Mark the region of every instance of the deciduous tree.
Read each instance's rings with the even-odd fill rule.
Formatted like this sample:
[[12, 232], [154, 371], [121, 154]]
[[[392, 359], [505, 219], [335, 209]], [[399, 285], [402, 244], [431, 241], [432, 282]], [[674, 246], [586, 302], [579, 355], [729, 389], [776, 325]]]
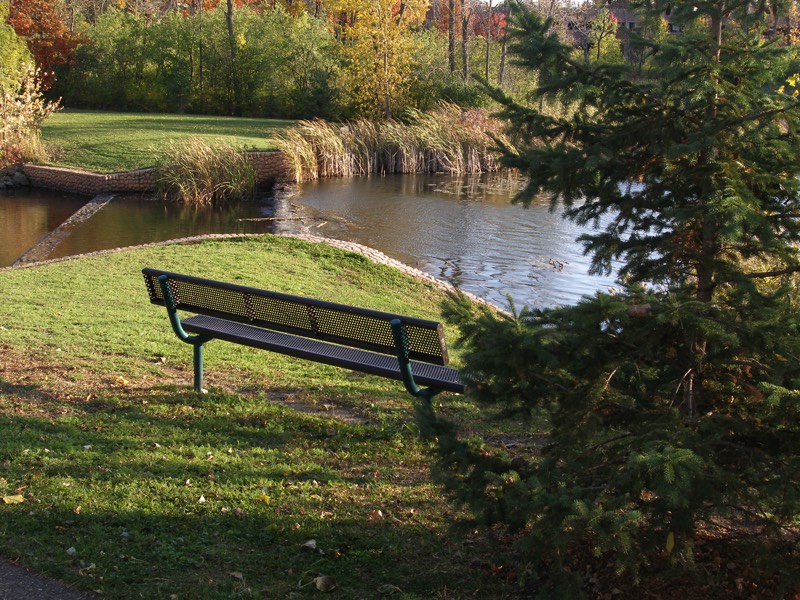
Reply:
[[69, 62], [76, 48], [81, 42], [80, 36], [75, 32], [70, 30], [66, 23], [66, 12], [63, 0], [11, 0], [8, 22], [26, 42], [30, 51], [41, 74], [43, 85], [46, 89], [53, 84], [56, 68]]
[[426, 0], [405, 0], [399, 3], [394, 0], [333, 0], [329, 6], [335, 14], [344, 16], [338, 22], [339, 33], [345, 65], [341, 83], [344, 92], [359, 112], [364, 115], [390, 117], [407, 103], [410, 83], [413, 39], [412, 32], [423, 23], [427, 6]]

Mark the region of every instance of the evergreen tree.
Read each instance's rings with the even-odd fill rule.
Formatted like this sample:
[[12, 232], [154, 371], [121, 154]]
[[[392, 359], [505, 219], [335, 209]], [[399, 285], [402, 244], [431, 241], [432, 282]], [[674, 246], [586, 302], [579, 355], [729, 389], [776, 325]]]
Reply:
[[[697, 528], [724, 522], [769, 547], [767, 567], [784, 571], [784, 585], [797, 585], [795, 546], [782, 546], [784, 527], [797, 525], [800, 509], [800, 343], [792, 285], [800, 266], [800, 194], [798, 176], [800, 110], [792, 77], [779, 89], [793, 51], [768, 35], [776, 6], [743, 0], [670, 1], [672, 22], [683, 34], [637, 41], [650, 49], [652, 78], [636, 77], [633, 65], [587, 64], [553, 34], [552, 22], [518, 6], [512, 49], [521, 63], [539, 73], [539, 87], [528, 106], [493, 90], [517, 136], [515, 150], [505, 148], [507, 166], [519, 168], [529, 177], [523, 200], [545, 193], [571, 220], [596, 227], [582, 238], [596, 273], [616, 270], [627, 291], [616, 295], [599, 294], [574, 306], [500, 317], [453, 302], [450, 316], [464, 332], [466, 369], [478, 400], [507, 418], [525, 418], [543, 412], [552, 424], [547, 445], [538, 452], [513, 457], [458, 438], [454, 427], [427, 410], [421, 411], [420, 426], [438, 439], [437, 477], [484, 522], [521, 529], [532, 550], [525, 559], [563, 565], [575, 547], [605, 555], [633, 573], [652, 561], [690, 561]], [[570, 597], [577, 576], [553, 569], [551, 582]], [[647, 17], [658, 18], [667, 6], [659, 0], [638, 7]], [[539, 103], [562, 106], [560, 114], [538, 112]]]

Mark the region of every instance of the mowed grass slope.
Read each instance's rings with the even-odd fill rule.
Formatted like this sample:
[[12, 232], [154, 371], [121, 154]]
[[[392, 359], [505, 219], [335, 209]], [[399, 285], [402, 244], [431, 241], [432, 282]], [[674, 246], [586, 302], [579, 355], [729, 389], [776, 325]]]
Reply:
[[223, 141], [238, 149], [266, 151], [275, 149], [271, 136], [291, 126], [292, 121], [209, 116], [140, 113], [123, 113], [65, 110], [50, 116], [42, 126], [42, 138], [51, 157], [51, 164], [78, 168], [103, 173], [119, 172], [152, 167], [163, 149], [170, 144], [184, 142], [191, 137], [199, 137], [211, 143]]
[[[338, 598], [500, 598], [514, 595], [483, 541], [450, 534], [449, 518], [456, 513], [430, 480], [428, 446], [416, 434], [410, 401], [399, 383], [216, 341], [206, 349], [207, 396], [191, 392], [191, 347], [175, 339], [163, 308], [149, 304], [139, 269], [146, 265], [297, 294], [437, 319], [442, 294], [431, 286], [350, 253], [286, 238], [267, 237], [154, 247], [0, 272], [0, 556], [108, 598], [300, 598], [317, 596], [321, 576], [333, 577]], [[460, 396], [446, 395], [437, 400], [438, 410], [460, 419], [476, 417], [476, 410]]]

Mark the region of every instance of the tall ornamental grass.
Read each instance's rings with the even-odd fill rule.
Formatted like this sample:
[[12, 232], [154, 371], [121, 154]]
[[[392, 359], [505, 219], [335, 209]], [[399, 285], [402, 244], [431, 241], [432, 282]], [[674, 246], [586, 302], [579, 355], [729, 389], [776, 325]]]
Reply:
[[391, 120], [377, 122], [361, 119], [341, 124], [335, 124], [320, 120], [302, 121], [277, 139], [276, 143], [285, 156], [287, 172], [298, 182], [327, 177], [379, 174], [444, 172], [454, 174], [493, 172], [499, 169], [495, 137], [504, 138], [497, 123], [479, 111], [465, 111], [453, 104], [443, 103], [432, 112], [408, 111], [405, 121]]
[[163, 199], [198, 205], [213, 203], [221, 203], [252, 198], [257, 182], [255, 171], [247, 156], [226, 143], [220, 143], [212, 146], [200, 138], [192, 138], [183, 144], [173, 144], [169, 146], [156, 166], [156, 184], [157, 194]]

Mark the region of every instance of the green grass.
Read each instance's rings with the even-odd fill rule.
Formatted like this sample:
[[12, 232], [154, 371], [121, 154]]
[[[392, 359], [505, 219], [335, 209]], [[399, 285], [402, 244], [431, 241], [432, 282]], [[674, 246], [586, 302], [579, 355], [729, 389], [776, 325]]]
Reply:
[[[316, 598], [315, 577], [335, 577], [337, 598], [514, 598], [516, 589], [497, 566], [502, 559], [480, 539], [452, 533], [449, 522], [457, 512], [430, 481], [428, 447], [416, 434], [411, 405], [400, 383], [220, 342], [211, 342], [206, 349], [206, 396], [191, 391], [191, 348], [175, 339], [163, 308], [149, 304], [139, 269], [146, 265], [308, 296], [436, 319], [442, 294], [431, 286], [354, 254], [284, 238], [263, 237], [138, 249], [0, 273], [0, 555], [86, 590], [99, 590], [105, 598]], [[440, 395], [436, 410], [462, 421], [476, 418], [477, 410], [461, 396]], [[3, 503], [3, 496], [24, 498], [21, 504]]]
[[289, 127], [293, 122], [280, 120], [162, 114], [119, 113], [65, 110], [50, 117], [42, 126], [42, 138], [52, 158], [51, 164], [79, 168], [102, 173], [125, 171], [154, 166], [157, 156], [171, 142], [179, 142], [199, 137], [211, 143], [221, 141], [243, 150], [274, 150], [273, 136]]

